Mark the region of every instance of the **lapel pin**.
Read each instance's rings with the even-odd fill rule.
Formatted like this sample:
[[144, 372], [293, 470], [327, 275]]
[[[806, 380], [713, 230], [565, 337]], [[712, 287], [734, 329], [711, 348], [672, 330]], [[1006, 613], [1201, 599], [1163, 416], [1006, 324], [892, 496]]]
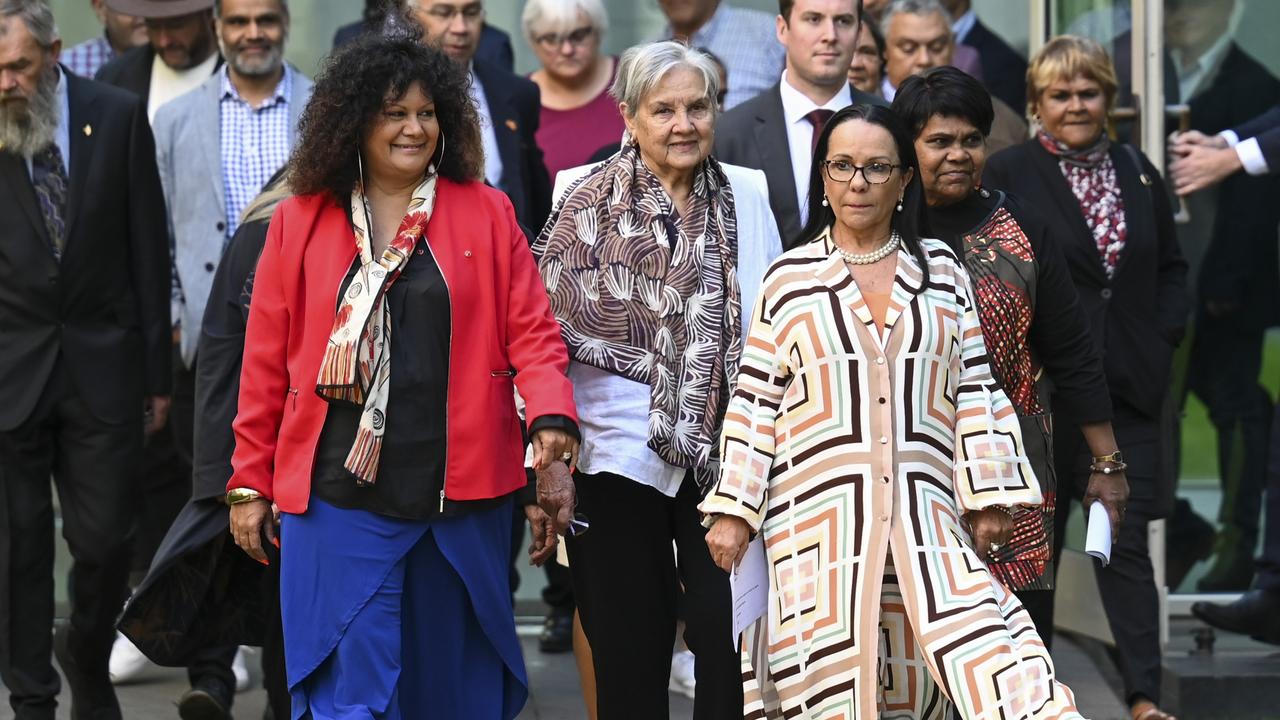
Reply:
[[508, 118], [505, 122], [506, 126], [512, 131], [517, 131], [518, 127], [516, 122]]
[[86, 124], [83, 128], [83, 132], [86, 137], [91, 137], [93, 130], [90, 124]]

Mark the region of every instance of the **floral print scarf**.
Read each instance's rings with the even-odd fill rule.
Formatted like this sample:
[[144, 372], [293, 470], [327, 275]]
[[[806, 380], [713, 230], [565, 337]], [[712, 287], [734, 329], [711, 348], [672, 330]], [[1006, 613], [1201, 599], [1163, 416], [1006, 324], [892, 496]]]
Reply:
[[1041, 129], [1036, 136], [1042, 146], [1059, 159], [1059, 167], [1078, 201], [1087, 225], [1092, 234], [1108, 279], [1113, 277], [1126, 242], [1127, 230], [1124, 204], [1116, 174], [1116, 168], [1109, 154], [1110, 140], [1104, 133], [1094, 145], [1081, 150], [1072, 150]]

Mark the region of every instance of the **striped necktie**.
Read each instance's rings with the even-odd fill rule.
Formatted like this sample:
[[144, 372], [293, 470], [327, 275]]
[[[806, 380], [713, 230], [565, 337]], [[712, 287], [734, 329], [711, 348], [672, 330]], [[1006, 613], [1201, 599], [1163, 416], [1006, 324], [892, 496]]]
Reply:
[[52, 251], [56, 259], [60, 260], [66, 241], [66, 230], [65, 221], [68, 181], [65, 167], [60, 149], [56, 143], [51, 143], [32, 158], [33, 184], [40, 205], [43, 218], [49, 237]]

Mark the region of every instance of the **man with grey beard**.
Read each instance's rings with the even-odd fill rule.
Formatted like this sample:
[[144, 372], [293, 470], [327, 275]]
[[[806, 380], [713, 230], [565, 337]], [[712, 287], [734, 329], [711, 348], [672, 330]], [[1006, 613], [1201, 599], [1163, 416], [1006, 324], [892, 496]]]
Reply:
[[[159, 108], [154, 117], [158, 164], [169, 212], [176, 283], [172, 310], [178, 338], [172, 421], [184, 451], [189, 453], [194, 415], [194, 389], [197, 363], [196, 348], [212, 281], [225, 248], [238, 227], [244, 209], [289, 157], [301, 113], [310, 96], [312, 82], [282, 60], [291, 18], [286, 0], [216, 0], [213, 4], [216, 36], [225, 62], [218, 71], [193, 90]], [[181, 717], [225, 717], [235, 692], [235, 681], [228, 671], [236, 648], [214, 648], [188, 671], [193, 686], [178, 703]]]
[[[0, 0], [0, 219], [0, 418], [0, 648], [0, 673], [17, 719], [53, 720], [61, 681], [50, 660], [55, 650], [72, 695], [71, 718], [119, 719], [122, 715], [106, 671], [116, 617], [127, 593], [128, 547], [137, 498], [133, 489], [144, 431], [163, 424], [169, 407], [170, 375], [169, 267], [163, 200], [145, 108], [135, 95], [61, 71], [56, 61], [62, 47], [47, 0]], [[68, 586], [70, 621], [51, 635], [54, 616], [54, 515], [50, 476], [59, 493], [63, 534], [73, 559]]]

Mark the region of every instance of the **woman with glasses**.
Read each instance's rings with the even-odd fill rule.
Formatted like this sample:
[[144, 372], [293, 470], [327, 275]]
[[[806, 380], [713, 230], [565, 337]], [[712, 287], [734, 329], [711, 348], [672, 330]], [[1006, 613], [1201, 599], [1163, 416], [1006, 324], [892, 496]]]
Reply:
[[575, 599], [592, 655], [599, 718], [649, 720], [669, 717], [668, 689], [680, 587], [686, 644], [696, 657], [694, 719], [719, 720], [743, 717], [739, 655], [733, 648], [729, 581], [708, 556], [696, 506], [714, 477], [720, 426], [736, 374], [743, 336], [742, 304], [751, 302], [765, 267], [781, 250], [762, 172], [723, 165], [710, 156], [718, 90], [717, 68], [705, 54], [674, 41], [632, 47], [622, 56], [612, 93], [628, 128], [622, 148], [603, 163], [560, 175], [567, 190], [533, 248], [568, 350], [583, 443], [572, 481], [558, 461], [537, 480], [542, 501], [553, 483], [563, 494], [553, 505], [543, 503], [561, 525], [568, 521], [575, 491], [579, 524], [566, 539]]
[[761, 534], [770, 575], [768, 613], [745, 638], [753, 667], [744, 670], [747, 717], [947, 718], [951, 702], [961, 718], [1079, 718], [1071, 691], [1056, 680], [1052, 662], [1028, 615], [983, 564], [1009, 538], [1016, 509], [1038, 507], [1042, 494], [1023, 452], [1015, 410], [992, 377], [968, 275], [949, 246], [920, 236], [924, 201], [914, 147], [903, 121], [886, 108], [857, 104], [835, 113], [819, 136], [810, 178], [809, 219], [797, 247], [783, 254], [766, 272], [723, 430], [719, 478], [702, 504], [711, 556], [727, 572], [744, 557], [751, 535]]
[[616, 104], [608, 92], [616, 74], [617, 59], [601, 54], [601, 45], [608, 26], [608, 18], [601, 0], [527, 0], [521, 20], [525, 36], [542, 67], [529, 76], [538, 85], [541, 95], [541, 113], [535, 139], [542, 151], [549, 176], [554, 180], [558, 172], [585, 164], [598, 149], [608, 146], [616, 148], [624, 130], [624, 125]]

